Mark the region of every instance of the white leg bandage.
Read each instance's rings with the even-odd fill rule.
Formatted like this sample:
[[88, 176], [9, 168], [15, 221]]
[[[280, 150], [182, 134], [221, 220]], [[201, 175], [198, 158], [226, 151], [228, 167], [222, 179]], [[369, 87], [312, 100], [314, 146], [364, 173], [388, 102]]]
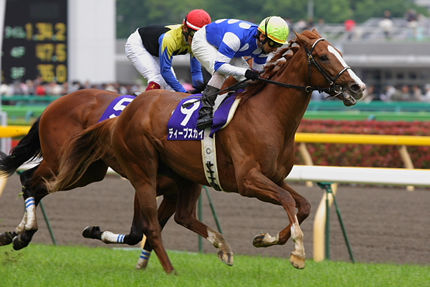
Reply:
[[35, 208], [36, 210], [36, 205], [34, 197], [28, 197], [25, 201], [25, 208], [27, 215], [26, 221], [25, 224], [25, 230], [28, 230], [37, 229], [36, 217]]
[[124, 243], [124, 240], [125, 234], [115, 234], [109, 231], [104, 231], [101, 236], [101, 240], [106, 243]]

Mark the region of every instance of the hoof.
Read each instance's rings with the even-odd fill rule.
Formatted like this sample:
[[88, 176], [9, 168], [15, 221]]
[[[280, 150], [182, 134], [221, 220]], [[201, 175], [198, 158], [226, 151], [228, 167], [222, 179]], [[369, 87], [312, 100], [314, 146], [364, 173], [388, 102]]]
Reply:
[[218, 254], [218, 256], [222, 262], [223, 262], [229, 266], [233, 266], [234, 259], [233, 252], [227, 252], [219, 251]]
[[15, 250], [19, 250], [28, 246], [30, 242], [31, 241], [28, 241], [22, 240], [20, 235], [16, 236], [15, 236], [12, 241], [13, 241], [13, 249]]
[[12, 243], [13, 238], [18, 235], [14, 232], [3, 232], [5, 233], [0, 233], [0, 246], [8, 245], [8, 244]]
[[294, 254], [291, 254], [290, 259], [291, 264], [296, 268], [299, 269], [304, 269], [305, 267], [305, 259], [304, 257], [300, 257]]
[[258, 248], [261, 247], [268, 247], [277, 244], [277, 238], [271, 236], [270, 234], [266, 233], [263, 233], [256, 235], [253, 240], [253, 246]]
[[177, 271], [174, 269], [170, 271], [166, 271], [167, 275], [174, 275], [174, 276], [178, 275]]
[[82, 232], [82, 236], [86, 238], [94, 239], [98, 239], [101, 240], [101, 235], [102, 233], [99, 226], [87, 226]]
[[136, 265], [136, 269], [139, 270], [145, 270], [147, 266], [149, 261], [147, 260], [141, 260], [139, 259]]

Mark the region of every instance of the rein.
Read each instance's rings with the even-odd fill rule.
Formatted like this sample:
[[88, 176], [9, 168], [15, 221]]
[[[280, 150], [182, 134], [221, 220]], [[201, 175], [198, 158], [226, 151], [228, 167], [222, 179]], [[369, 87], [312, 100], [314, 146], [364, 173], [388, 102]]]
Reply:
[[318, 87], [310, 85], [306, 86], [301, 86], [279, 82], [259, 77], [258, 80], [268, 83], [277, 85], [283, 87], [288, 88], [292, 88], [302, 90], [308, 93], [313, 92], [311, 91], [317, 90], [320, 92], [325, 92], [335, 97], [343, 93], [343, 89], [342, 86], [336, 84], [336, 82], [343, 73], [347, 71], [350, 67], [348, 66], [343, 69], [333, 78], [315, 59], [312, 54], [315, 48], [318, 43], [326, 40], [323, 38], [318, 38], [313, 44], [310, 51], [304, 46], [308, 61], [309, 71], [308, 76], [308, 82], [312, 81], [311, 80], [311, 65], [314, 65], [318, 70], [330, 84], [328, 88]]
[[[315, 59], [312, 54], [317, 44], [322, 41], [325, 41], [325, 38], [318, 38], [313, 44], [310, 50], [303, 46], [305, 50], [307, 56], [308, 62], [308, 82], [312, 81], [311, 80], [311, 67], [313, 64], [329, 83], [329, 87], [328, 88], [309, 85], [307, 86], [301, 86], [280, 82], [260, 77], [257, 80], [265, 82], [270, 84], [274, 84], [286, 88], [292, 88], [305, 91], [306, 93], [310, 93], [316, 90], [320, 92], [325, 92], [331, 96], [336, 97], [343, 93], [343, 89], [342, 86], [336, 84], [336, 82], [342, 74], [351, 68], [348, 66], [343, 69], [333, 78]], [[235, 90], [250, 79], [245, 79], [224, 89], [214, 93], [217, 95], [228, 91]]]

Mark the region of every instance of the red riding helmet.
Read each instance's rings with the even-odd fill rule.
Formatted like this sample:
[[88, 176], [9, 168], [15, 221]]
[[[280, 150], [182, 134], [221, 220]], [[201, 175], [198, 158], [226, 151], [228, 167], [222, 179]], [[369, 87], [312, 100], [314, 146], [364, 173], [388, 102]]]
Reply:
[[210, 23], [211, 23], [211, 18], [210, 16], [205, 10], [201, 9], [196, 9], [191, 11], [187, 14], [187, 15], [184, 20], [184, 24], [189, 28], [194, 30], [198, 30], [204, 26]]

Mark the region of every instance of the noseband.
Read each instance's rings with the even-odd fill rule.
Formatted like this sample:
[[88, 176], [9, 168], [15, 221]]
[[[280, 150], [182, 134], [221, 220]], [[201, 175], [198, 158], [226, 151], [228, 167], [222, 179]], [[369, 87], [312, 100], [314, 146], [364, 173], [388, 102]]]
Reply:
[[277, 85], [288, 88], [292, 88], [304, 90], [305, 92], [310, 93], [315, 90], [317, 90], [320, 92], [324, 92], [334, 97], [338, 96], [343, 93], [343, 87], [335, 83], [343, 73], [347, 71], [350, 67], [348, 66], [343, 69], [333, 78], [315, 59], [312, 54], [315, 48], [318, 43], [326, 40], [323, 38], [318, 38], [313, 44], [310, 50], [304, 46], [305, 51], [307, 56], [308, 64], [308, 83], [312, 82], [311, 81], [311, 75], [312, 71], [311, 67], [312, 65], [316, 67], [318, 71], [322, 74], [329, 84], [328, 88], [319, 87], [310, 85], [306, 86], [299, 86], [275, 81], [263, 78], [259, 78], [259, 80], [269, 83]]
[[[349, 69], [351, 68], [348, 66], [343, 69], [334, 77], [331, 76], [316, 60], [312, 55], [315, 48], [318, 43], [322, 41], [325, 41], [325, 38], [318, 38], [313, 44], [310, 51], [305, 46], [304, 48], [306, 52], [308, 61], [308, 82], [312, 81], [311, 80], [311, 71], [312, 73], [311, 65], [314, 65], [329, 83], [329, 89], [326, 88], [322, 91], [326, 92], [332, 96], [336, 96], [340, 95], [343, 91], [343, 90], [342, 86], [336, 84], [336, 82], [341, 75]], [[312, 90], [315, 90], [315, 87], [312, 87]]]

